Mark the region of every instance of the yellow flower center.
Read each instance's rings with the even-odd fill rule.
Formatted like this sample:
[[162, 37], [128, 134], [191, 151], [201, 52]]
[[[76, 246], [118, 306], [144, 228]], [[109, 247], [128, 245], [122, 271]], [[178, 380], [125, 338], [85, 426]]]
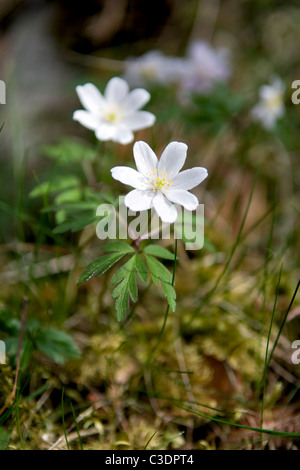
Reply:
[[156, 66], [153, 64], [144, 64], [141, 70], [141, 74], [145, 79], [150, 81], [155, 79], [157, 75], [157, 66]]
[[[169, 189], [172, 185], [172, 179], [168, 179], [168, 177], [165, 166], [163, 169], [164, 171], [159, 174], [158, 175], [158, 171], [156, 168], [149, 173], [147, 173], [148, 181], [150, 188], [154, 192], [160, 192], [158, 191], [164, 192], [164, 190]], [[174, 171], [171, 171], [170, 175], [172, 175]]]
[[270, 98], [266, 100], [266, 103], [267, 107], [271, 110], [273, 110], [281, 106], [282, 102], [282, 97], [280, 93], [274, 93]]
[[103, 117], [105, 121], [105, 122], [110, 123], [115, 123], [113, 124], [120, 122], [122, 119], [122, 113], [120, 109], [108, 109], [103, 112]]

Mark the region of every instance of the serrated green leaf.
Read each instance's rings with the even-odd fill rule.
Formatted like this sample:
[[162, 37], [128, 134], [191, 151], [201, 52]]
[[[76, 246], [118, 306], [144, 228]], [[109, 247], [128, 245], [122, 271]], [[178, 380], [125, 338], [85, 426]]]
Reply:
[[113, 293], [113, 297], [117, 297], [119, 291], [118, 287], [125, 285], [127, 286], [128, 293], [131, 298], [134, 302], [137, 300], [137, 288], [135, 276], [135, 271], [136, 255], [133, 255], [127, 263], [124, 264], [121, 268], [114, 276], [111, 283], [115, 284], [122, 281], [115, 289]]
[[176, 310], [176, 292], [174, 288], [171, 284], [166, 283], [162, 281], [161, 282], [161, 283], [164, 294], [168, 301], [168, 303], [170, 307], [173, 312]]
[[133, 253], [134, 253], [134, 248], [127, 243], [122, 241], [113, 241], [108, 243], [102, 247], [102, 251], [107, 252], [117, 252], [126, 254]]
[[64, 363], [66, 359], [77, 359], [81, 357], [81, 353], [75, 344], [70, 336], [64, 332], [54, 329], [49, 329], [39, 333], [35, 338], [35, 343], [38, 349], [57, 363], [62, 364]]
[[134, 255], [115, 273], [112, 279], [112, 284], [116, 284], [122, 280], [133, 270], [134, 270], [135, 265], [135, 261], [136, 255]]
[[164, 265], [159, 261], [155, 258], [150, 255], [145, 254], [146, 259], [148, 266], [150, 270], [151, 276], [155, 285], [158, 285], [159, 281], [161, 281], [162, 288], [165, 296], [172, 311], [175, 311], [176, 305], [176, 293], [174, 288], [172, 284], [172, 275]]
[[112, 294], [112, 298], [117, 298], [119, 295], [124, 293], [126, 293], [122, 291], [125, 290], [130, 297], [134, 302], [137, 300], [137, 288], [135, 276], [134, 269], [131, 271], [126, 273], [126, 274], [122, 280], [122, 282], [116, 286]]
[[141, 258], [140, 255], [137, 255], [136, 258], [136, 272], [140, 280], [145, 284], [147, 283], [148, 279], [148, 273], [147, 268], [145, 264]]
[[77, 285], [87, 281], [93, 276], [98, 276], [102, 274], [106, 271], [125, 255], [124, 254], [116, 253], [105, 255], [97, 259], [88, 265], [87, 270], [83, 272], [77, 282]]
[[133, 302], [136, 302], [138, 293], [135, 273], [136, 267], [136, 263], [137, 255], [133, 255], [115, 274], [112, 279], [112, 283], [115, 284], [119, 283], [115, 288], [111, 296], [116, 299], [115, 304], [117, 315], [118, 321], [120, 321], [126, 316], [129, 306], [129, 296]]
[[133, 302], [136, 302], [137, 300], [138, 295], [137, 282], [136, 284], [135, 270], [133, 270], [129, 275], [128, 286], [129, 290], [129, 294]]
[[157, 259], [150, 255], [145, 254], [145, 257], [152, 277], [153, 281], [157, 286], [160, 279], [161, 280], [167, 283], [171, 284], [172, 280], [172, 276], [168, 269], [159, 261]]
[[167, 249], [158, 245], [150, 244], [152, 245], [148, 245], [144, 248], [143, 252], [147, 254], [165, 259], [172, 260], [174, 260], [174, 254], [172, 253]]
[[118, 296], [116, 297], [115, 306], [116, 311], [117, 315], [117, 320], [120, 321], [125, 317], [129, 308], [129, 299], [128, 292], [126, 288], [126, 286], [122, 286], [119, 290]]

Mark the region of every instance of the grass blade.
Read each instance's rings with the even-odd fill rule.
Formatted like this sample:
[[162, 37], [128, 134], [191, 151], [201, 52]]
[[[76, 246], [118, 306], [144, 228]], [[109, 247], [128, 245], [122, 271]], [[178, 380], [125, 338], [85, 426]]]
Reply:
[[75, 424], [77, 434], [79, 439], [80, 449], [83, 450], [83, 446], [82, 439], [80, 435], [80, 433], [77, 421], [74, 409], [71, 402], [70, 401], [70, 405], [73, 417]]
[[63, 386], [62, 394], [61, 407], [62, 419], [64, 434], [67, 447], [68, 450], [70, 450], [69, 446], [69, 442], [68, 441], [66, 429], [64, 415], [64, 388]]
[[[265, 401], [266, 385], [266, 381], [268, 366], [268, 355], [269, 345], [271, 333], [277, 301], [278, 296], [281, 277], [282, 271], [282, 267], [281, 265], [278, 281], [276, 288], [275, 298], [272, 312], [269, 330], [268, 334], [267, 341], [265, 356], [264, 368], [263, 377], [263, 391], [262, 395], [261, 414], [260, 423], [261, 429], [263, 426], [263, 421], [264, 409]], [[263, 435], [261, 435], [261, 448], [263, 448]]]
[[292, 306], [297, 294], [298, 290], [300, 286], [300, 279], [298, 282], [295, 290], [288, 308], [283, 319], [281, 324], [275, 341], [268, 360], [267, 367], [269, 367], [273, 354], [278, 342], [279, 338], [281, 334], [287, 318]]

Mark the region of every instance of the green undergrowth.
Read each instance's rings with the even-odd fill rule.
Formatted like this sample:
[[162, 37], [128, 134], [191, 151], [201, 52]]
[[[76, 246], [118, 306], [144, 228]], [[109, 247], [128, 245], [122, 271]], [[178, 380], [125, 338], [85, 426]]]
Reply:
[[[185, 241], [171, 239], [134, 242], [128, 239], [108, 243], [96, 237], [96, 225], [101, 219], [95, 211], [100, 203], [115, 207], [124, 187], [111, 178], [110, 169], [116, 165], [133, 165], [132, 145], [122, 146], [111, 142], [97, 143], [88, 129], [78, 131], [77, 123], [66, 123], [66, 136], [53, 141], [50, 128], [44, 144], [36, 149], [37, 161], [31, 161], [25, 149], [12, 144], [2, 167], [3, 183], [0, 188], [0, 282], [0, 339], [6, 345], [6, 364], [0, 364], [0, 449], [98, 449], [202, 449], [299, 449], [300, 436], [299, 411], [300, 356], [297, 352], [300, 330], [299, 265], [300, 241], [299, 180], [299, 108], [291, 103], [289, 92], [290, 83], [300, 76], [298, 61], [299, 28], [293, 29], [295, 7], [279, 2], [276, 8], [268, 1], [247, 1], [235, 6], [236, 16], [220, 2], [215, 34], [220, 43], [232, 29], [235, 59], [233, 78], [228, 85], [217, 86], [205, 95], [194, 96], [191, 109], [181, 105], [171, 88], [153, 88], [148, 110], [158, 115], [155, 129], [137, 132], [135, 140], [145, 140], [158, 154], [171, 141], [187, 142], [188, 146], [187, 167], [202, 166], [208, 169], [208, 178], [194, 192], [204, 206], [204, 246], [197, 250], [187, 250]], [[268, 131], [249, 120], [250, 109], [257, 102], [259, 86], [267, 82], [274, 71], [284, 79], [287, 89], [285, 98], [286, 112], [273, 131]], [[102, 84], [103, 78], [99, 70], [92, 78]], [[1, 128], [0, 140], [8, 126], [6, 122]], [[269, 34], [264, 34], [265, 23]]]

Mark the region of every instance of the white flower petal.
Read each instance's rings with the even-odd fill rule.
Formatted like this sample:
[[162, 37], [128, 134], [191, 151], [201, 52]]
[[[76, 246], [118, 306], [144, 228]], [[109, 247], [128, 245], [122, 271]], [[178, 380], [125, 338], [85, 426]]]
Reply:
[[262, 100], [267, 100], [271, 99], [274, 94], [274, 89], [269, 85], [265, 85], [261, 86], [259, 91], [259, 95]]
[[115, 134], [113, 138], [113, 141], [118, 142], [125, 145], [133, 141], [134, 137], [133, 133], [129, 127], [120, 125], [115, 127]]
[[277, 117], [281, 117], [276, 114], [277, 113], [271, 112], [268, 108], [268, 107], [261, 103], [258, 104], [252, 108], [251, 113], [252, 118], [256, 121], [259, 121], [263, 126], [265, 128], [269, 130], [273, 129], [275, 126]]
[[101, 123], [97, 128], [95, 133], [97, 138], [100, 140], [105, 141], [113, 139], [115, 135], [116, 129], [114, 125], [106, 123]]
[[[183, 166], [185, 162], [188, 146], [184, 143], [174, 141], [168, 144], [162, 154], [158, 164], [158, 173], [166, 172], [169, 178], [174, 178]], [[172, 176], [170, 175], [172, 171]]]
[[134, 144], [133, 151], [136, 166], [139, 172], [146, 176], [151, 172], [157, 167], [158, 160], [155, 154], [148, 144], [142, 141], [139, 141]]
[[177, 190], [170, 189], [170, 190], [165, 191], [165, 195], [168, 200], [174, 203], [181, 205], [186, 209], [191, 211], [196, 209], [199, 203], [198, 199], [197, 198], [194, 194], [187, 192], [189, 191], [179, 189]]
[[82, 86], [77, 86], [76, 89], [78, 96], [83, 106], [88, 110], [99, 115], [99, 113], [105, 104], [105, 100], [99, 90], [91, 83], [88, 83]]
[[283, 95], [285, 91], [286, 87], [284, 83], [279, 77], [275, 77], [272, 82], [274, 88], [279, 94]]
[[124, 201], [125, 206], [127, 207], [134, 212], [147, 210], [151, 208], [152, 207], [153, 193], [151, 190], [146, 191], [142, 191], [137, 189], [134, 189], [134, 190], [128, 193], [125, 198]]
[[99, 126], [99, 119], [93, 114], [88, 111], [80, 110], [78, 110], [73, 113], [73, 119], [78, 122], [85, 127], [89, 129], [94, 130]]
[[171, 189], [189, 190], [197, 186], [207, 177], [208, 173], [206, 169], [202, 167], [196, 167], [191, 169], [185, 170], [177, 174], [173, 181]]
[[178, 215], [176, 208], [163, 194], [159, 192], [153, 199], [153, 206], [158, 215], [161, 219], [162, 221], [168, 223], [174, 223]]
[[126, 116], [125, 120], [127, 125], [134, 131], [150, 127], [155, 123], [156, 117], [152, 113], [145, 111], [138, 111], [131, 114], [133, 115]]
[[143, 190], [147, 188], [147, 181], [142, 174], [141, 174], [135, 170], [129, 167], [122, 166], [118, 166], [111, 169], [111, 173], [113, 178], [119, 181], [124, 184], [134, 187], [134, 188]]
[[267, 101], [271, 99], [275, 96], [278, 96], [283, 97], [283, 94], [285, 90], [285, 86], [281, 79], [277, 77], [272, 80], [272, 81], [270, 85], [262, 85], [259, 92], [260, 98]]
[[125, 98], [123, 101], [122, 105], [124, 106], [125, 112], [131, 113], [143, 107], [150, 99], [150, 93], [144, 89], [142, 88], [137, 88], [129, 93]]
[[113, 77], [108, 83], [105, 89], [104, 95], [105, 99], [110, 103], [108, 104], [119, 104], [126, 96], [129, 90], [129, 86], [127, 82], [123, 79], [118, 77]]

